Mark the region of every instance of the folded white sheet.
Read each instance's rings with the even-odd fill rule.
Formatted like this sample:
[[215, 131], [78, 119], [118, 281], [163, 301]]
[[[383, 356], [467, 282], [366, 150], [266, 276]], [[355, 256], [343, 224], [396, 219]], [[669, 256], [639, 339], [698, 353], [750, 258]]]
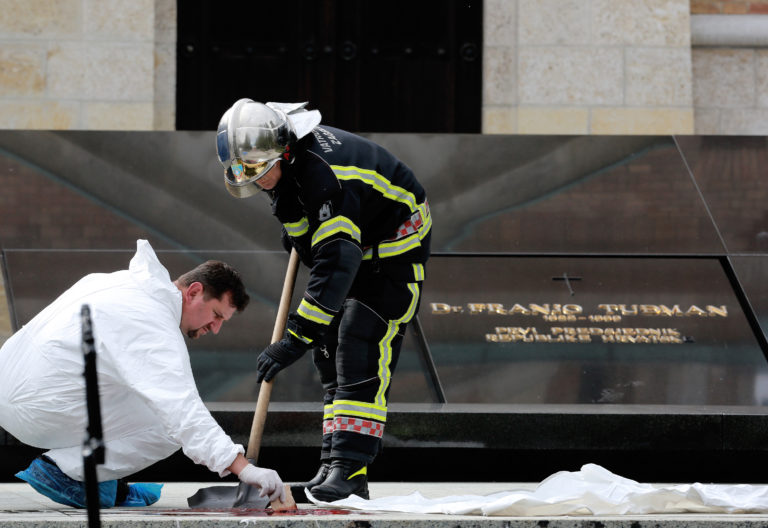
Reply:
[[614, 474], [599, 465], [586, 464], [577, 472], [559, 471], [543, 481], [533, 490], [510, 490], [487, 495], [463, 495], [429, 499], [417, 492], [404, 496], [384, 497], [368, 500], [355, 496], [330, 503], [318, 501], [308, 493], [308, 498], [317, 505], [360, 510], [414, 513], [436, 513], [457, 515], [530, 516], [656, 514], [675, 513], [768, 513], [768, 485], [722, 484], [691, 484], [662, 486], [640, 483]]

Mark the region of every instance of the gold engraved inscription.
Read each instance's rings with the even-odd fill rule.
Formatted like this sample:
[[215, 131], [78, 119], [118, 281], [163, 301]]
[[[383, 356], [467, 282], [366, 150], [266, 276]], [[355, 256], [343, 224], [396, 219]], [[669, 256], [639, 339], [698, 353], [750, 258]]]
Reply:
[[[726, 305], [706, 305], [702, 308], [696, 305], [682, 307], [678, 304], [671, 305], [659, 304], [616, 304], [608, 303], [596, 305], [596, 313], [585, 315], [585, 309], [581, 305], [575, 304], [544, 303], [540, 304], [531, 303], [526, 305], [515, 303], [508, 305], [500, 303], [466, 303], [466, 305], [452, 305], [448, 303], [434, 302], [430, 305], [432, 315], [443, 315], [453, 313], [465, 313], [471, 315], [487, 314], [496, 315], [509, 315], [540, 316], [552, 321], [564, 321], [581, 319], [580, 315], [593, 321], [617, 322], [624, 316], [690, 317], [728, 317], [728, 310]], [[555, 319], [564, 316], [568, 319]]]

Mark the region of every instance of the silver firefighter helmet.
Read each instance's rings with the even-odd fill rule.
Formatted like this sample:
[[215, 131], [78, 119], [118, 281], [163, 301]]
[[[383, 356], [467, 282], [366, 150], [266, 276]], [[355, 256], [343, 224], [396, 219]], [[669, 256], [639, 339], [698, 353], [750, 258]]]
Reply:
[[225, 171], [224, 183], [228, 191], [235, 197], [244, 198], [257, 194], [262, 188], [256, 182], [282, 159], [287, 159], [290, 145], [311, 131], [322, 120], [318, 110], [305, 111], [306, 103], [268, 103], [264, 104], [248, 99], [240, 99], [224, 113], [219, 123], [216, 138], [217, 156]]

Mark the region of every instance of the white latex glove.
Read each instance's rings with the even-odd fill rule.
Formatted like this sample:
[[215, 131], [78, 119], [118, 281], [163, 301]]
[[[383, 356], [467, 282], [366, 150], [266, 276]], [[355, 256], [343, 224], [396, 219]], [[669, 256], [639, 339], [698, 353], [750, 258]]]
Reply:
[[238, 475], [239, 480], [244, 483], [255, 486], [261, 489], [260, 496], [268, 495], [271, 501], [278, 499], [282, 502], [285, 500], [285, 492], [283, 483], [276, 471], [255, 466], [250, 463], [242, 469]]

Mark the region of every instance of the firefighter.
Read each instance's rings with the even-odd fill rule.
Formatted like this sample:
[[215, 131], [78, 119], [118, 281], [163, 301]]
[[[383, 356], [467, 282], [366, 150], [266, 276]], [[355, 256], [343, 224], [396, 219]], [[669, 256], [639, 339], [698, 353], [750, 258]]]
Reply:
[[320, 126], [321, 116], [317, 110], [306, 110], [306, 104], [261, 103], [241, 98], [220, 119], [216, 138], [218, 157], [225, 170], [224, 185], [234, 197], [245, 198], [264, 191], [271, 199], [272, 211], [282, 225], [282, 238], [286, 249], [295, 248], [304, 264], [311, 269], [305, 292], [297, 309], [289, 315], [284, 339], [265, 347], [257, 359], [258, 382], [268, 381], [310, 349], [325, 392], [320, 470], [305, 486], [316, 499], [329, 502], [354, 494], [368, 499], [367, 468], [379, 452], [387, 415], [389, 391], [407, 323], [417, 314], [429, 251], [431, 219], [425, 191], [407, 166], [382, 147], [362, 137], [328, 126]]

